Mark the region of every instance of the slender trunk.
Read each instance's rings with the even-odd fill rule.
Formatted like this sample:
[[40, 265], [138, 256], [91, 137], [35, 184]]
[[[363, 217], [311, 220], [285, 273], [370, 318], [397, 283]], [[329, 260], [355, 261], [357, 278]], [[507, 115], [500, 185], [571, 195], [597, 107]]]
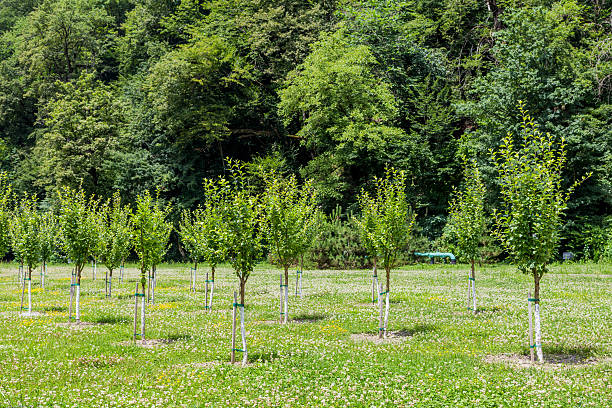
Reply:
[[112, 268], [109, 272], [109, 276], [108, 291], [108, 297], [111, 297], [112, 295], [112, 282], [113, 274], [113, 270]]
[[78, 266], [76, 267], [77, 271], [76, 284], [75, 288], [76, 296], [76, 314], [75, 319], [77, 323], [80, 323], [80, 290], [81, 274], [83, 267], [84, 266]]
[[69, 313], [69, 322], [71, 322], [72, 318], [73, 299], [74, 297], [75, 277], [74, 272], [71, 272], [70, 291]]
[[285, 290], [284, 297], [284, 323], [288, 323], [288, 282], [289, 276], [288, 269], [288, 265], [285, 265], [284, 268], [285, 279], [284, 284], [284, 292]]
[[302, 284], [303, 272], [304, 258], [303, 253], [300, 258], [300, 270], [299, 287], [299, 291], [300, 299], [302, 296]]
[[205, 276], [205, 309], [208, 309], [208, 296], [209, 278], [208, 273], [206, 273]]
[[134, 319], [134, 323], [133, 340], [136, 341], [136, 338], [138, 334], [137, 329], [138, 331], [138, 302], [139, 298], [138, 293], [138, 288], [139, 286], [137, 282], [136, 286], [134, 299], [135, 298]]
[[532, 310], [531, 301], [532, 303], [531, 291], [528, 291], [528, 309], [529, 327], [529, 331], [528, 335], [529, 339], [530, 357], [530, 362], [533, 363], [534, 361], [534, 352], [533, 333], [532, 314]]
[[472, 288], [472, 293], [473, 309], [473, 313], [476, 314], [477, 312], [476, 290], [475, 287], [475, 272], [474, 259], [472, 259], [471, 262], [471, 268]]
[[378, 286], [377, 265], [377, 257], [374, 257], [373, 269], [372, 274], [372, 303], [374, 303], [378, 298], [379, 289]]
[[283, 297], [283, 278], [282, 274], [279, 274], [279, 279], [280, 283], [279, 290], [279, 305], [280, 323], [282, 324], [284, 320], [283, 317], [283, 304], [284, 306]]
[[232, 342], [231, 359], [231, 363], [234, 364], [235, 363], [236, 341], [236, 320], [237, 298], [237, 294], [234, 290], [234, 301], [232, 309]]
[[379, 338], [383, 339], [385, 335], [384, 330], [384, 318], [382, 294], [383, 289], [383, 285], [379, 283], [378, 289], [377, 287], [379, 294], [378, 298], [379, 316]]
[[242, 343], [242, 349], [243, 355], [242, 364], [246, 366], [248, 359], [248, 354], [246, 340], [246, 334], [244, 316], [245, 295], [245, 291], [246, 279], [240, 279], [240, 323]]
[[540, 280], [541, 277], [535, 269], [533, 272], [534, 278], [534, 312], [535, 338], [535, 347], [539, 363], [543, 362], [542, 342], [540, 310], [539, 304]]
[[145, 299], [146, 287], [145, 281], [146, 280], [142, 279], [142, 295], [144, 295], [140, 298], [142, 299], [141, 304], [141, 339], [144, 344], [145, 342], [145, 313], [146, 297]]
[[45, 282], [46, 268], [46, 261], [43, 261], [41, 268], [41, 286], [44, 290], [45, 286]]
[[386, 272], [386, 291], [389, 292], [390, 290], [390, 266], [386, 266], [385, 268]]
[[21, 303], [19, 313], [22, 314], [24, 309], [24, 305], [25, 293], [26, 280], [24, 275], [24, 277], [19, 279], [21, 279], [22, 286], [22, 290]]
[[211, 269], [212, 278], [210, 284], [211, 282], [211, 290], [209, 304], [209, 310], [212, 310], [213, 298], [214, 294], [215, 280], [215, 268], [214, 265]]
[[31, 284], [32, 268], [29, 264], [28, 267], [28, 314], [30, 314], [31, 316], [32, 310], [32, 297]]

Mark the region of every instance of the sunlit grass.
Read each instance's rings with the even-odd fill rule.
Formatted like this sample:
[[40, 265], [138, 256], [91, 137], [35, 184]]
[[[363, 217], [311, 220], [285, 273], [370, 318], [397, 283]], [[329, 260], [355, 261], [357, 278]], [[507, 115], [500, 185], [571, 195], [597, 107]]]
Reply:
[[155, 305], [147, 306], [147, 338], [158, 340], [150, 348], [132, 344], [134, 291], [139, 277], [134, 265], [128, 265], [121, 285], [115, 272], [112, 300], [104, 297], [104, 268], [100, 265], [96, 281], [92, 281], [91, 267], [84, 270], [82, 285], [82, 320], [89, 325], [67, 326], [70, 267], [50, 265], [44, 291], [39, 286], [39, 274], [33, 275], [33, 317], [19, 317], [20, 292], [16, 265], [0, 265], [0, 406], [258, 406], [369, 406], [478, 407], [516, 406], [569, 407], [604, 407], [609, 403], [612, 366], [612, 265], [555, 265], [541, 283], [544, 355], [573, 356], [585, 364], [549, 365], [539, 368], [524, 368], [502, 362], [485, 362], [487, 356], [528, 354], [526, 298], [533, 281], [506, 265], [486, 266], [477, 269], [478, 315], [467, 311], [467, 265], [410, 265], [392, 272], [390, 329], [400, 335], [383, 344], [353, 339], [378, 332], [377, 309], [369, 304], [371, 271], [304, 271], [304, 298], [293, 296], [295, 270], [290, 281], [290, 324], [278, 324], [278, 278], [280, 271], [267, 265], [258, 267], [247, 284], [246, 315], [250, 363], [247, 367], [229, 365], [232, 293], [238, 283], [229, 268], [217, 269], [214, 311], [205, 311], [203, 287], [205, 268], [200, 268], [198, 293], [189, 293], [189, 266], [177, 264], [159, 266]]

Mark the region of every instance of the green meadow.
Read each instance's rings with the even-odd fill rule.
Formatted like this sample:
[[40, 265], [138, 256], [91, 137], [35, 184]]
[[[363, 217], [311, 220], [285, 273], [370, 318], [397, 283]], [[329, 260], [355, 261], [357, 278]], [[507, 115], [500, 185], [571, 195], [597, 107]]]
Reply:
[[70, 266], [50, 265], [45, 289], [41, 288], [39, 271], [33, 275], [33, 316], [20, 315], [21, 288], [15, 264], [0, 265], [0, 405], [18, 407], [174, 407], [237, 406], [476, 407], [607, 407], [612, 399], [612, 265], [595, 264], [557, 265], [543, 278], [541, 291], [544, 364], [529, 364], [527, 293], [534, 281], [507, 265], [477, 268], [478, 314], [467, 310], [467, 265], [416, 265], [392, 270], [388, 339], [378, 341], [378, 308], [370, 300], [371, 270], [303, 271], [303, 297], [294, 295], [295, 270], [290, 279], [289, 324], [279, 324], [279, 270], [267, 265], [257, 267], [247, 283], [246, 314], [248, 365], [230, 364], [233, 290], [237, 290], [237, 280], [230, 268], [220, 268], [217, 273], [213, 311], [204, 309], [204, 267], [199, 270], [197, 292], [189, 292], [189, 265], [171, 264], [159, 266], [155, 303], [146, 305], [146, 343], [133, 341], [134, 292], [140, 275], [134, 264], [126, 267], [123, 283], [113, 280], [113, 298], [104, 298], [104, 268], [99, 266], [96, 281], [89, 266], [84, 270], [81, 285], [81, 324], [68, 323]]

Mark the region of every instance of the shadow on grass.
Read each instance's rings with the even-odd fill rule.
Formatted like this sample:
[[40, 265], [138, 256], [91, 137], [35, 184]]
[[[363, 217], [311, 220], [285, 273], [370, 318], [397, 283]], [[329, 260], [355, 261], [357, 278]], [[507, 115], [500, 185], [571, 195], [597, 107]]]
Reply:
[[[549, 363], [562, 364], [566, 364], [570, 365], [575, 364], [581, 364], [593, 359], [598, 349], [594, 347], [557, 344], [547, 346], [545, 343], [543, 346], [544, 360]], [[523, 347], [523, 355], [528, 356], [530, 355], [530, 351], [528, 347]]]
[[50, 312], [64, 312], [68, 310], [69, 309], [65, 306], [59, 306], [56, 305], [52, 306], [48, 306], [42, 307], [42, 310]]
[[[277, 359], [281, 356], [276, 352], [267, 352], [263, 353], [248, 353], [248, 363], [267, 362], [271, 362], [276, 359]], [[237, 353], [236, 358], [238, 362], [242, 359], [241, 353]]]
[[291, 321], [298, 322], [318, 322], [318, 321], [326, 319], [327, 317], [326, 315], [318, 313], [314, 313], [316, 314], [303, 314], [294, 316], [291, 320]]
[[489, 307], [478, 307], [477, 310], [477, 314], [484, 313], [495, 313], [499, 312], [503, 310], [501, 307], [496, 306], [493, 306]]
[[107, 315], [103, 316], [100, 316], [94, 319], [93, 322], [99, 324], [125, 324], [130, 322], [131, 320], [132, 319], [128, 318], [122, 316], [118, 316]]
[[173, 333], [161, 339], [156, 339], [159, 341], [167, 343], [172, 343], [180, 341], [187, 341], [192, 339], [192, 335], [191, 334], [183, 333]]
[[411, 337], [423, 333], [431, 332], [435, 330], [437, 326], [430, 324], [418, 324], [410, 328], [403, 328], [399, 330], [393, 331], [394, 335], [397, 337]]

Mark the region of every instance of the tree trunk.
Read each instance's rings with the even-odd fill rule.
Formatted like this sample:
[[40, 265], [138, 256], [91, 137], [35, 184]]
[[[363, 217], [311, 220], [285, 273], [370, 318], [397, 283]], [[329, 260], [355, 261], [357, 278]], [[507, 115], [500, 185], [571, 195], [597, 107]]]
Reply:
[[32, 298], [31, 285], [32, 269], [31, 265], [28, 265], [28, 314], [31, 315], [32, 311]]
[[246, 366], [248, 359], [248, 354], [246, 340], [245, 317], [245, 290], [246, 280], [240, 279], [240, 304], [239, 308], [240, 312], [240, 325], [242, 344], [242, 349], [243, 355], [242, 364]]
[[146, 300], [145, 296], [146, 290], [146, 284], [144, 279], [142, 279], [142, 295], [143, 293], [141, 304], [141, 339], [144, 344], [145, 342], [145, 310]]
[[215, 278], [215, 266], [211, 267], [211, 272], [212, 276], [211, 281], [211, 290], [209, 304], [208, 310], [212, 310], [213, 298], [214, 294]]
[[76, 313], [75, 319], [77, 323], [80, 323], [80, 289], [81, 275], [84, 265], [79, 265], [81, 266], [76, 266], [77, 272], [76, 284], [75, 288], [76, 296], [75, 295], [76, 299], [75, 301], [76, 305], [75, 307]]
[[386, 266], [385, 268], [386, 272], [386, 291], [389, 292], [390, 288], [390, 266]]
[[476, 290], [475, 287], [475, 272], [474, 259], [472, 259], [471, 262], [471, 268], [472, 288], [472, 293], [473, 309], [473, 313], [476, 314], [477, 312]]
[[378, 298], [379, 289], [378, 285], [377, 264], [377, 257], [374, 257], [373, 267], [372, 282], [372, 303], [374, 303]]
[[108, 297], [111, 297], [112, 295], [112, 282], [113, 272], [112, 268], [109, 272], [108, 292]]
[[543, 362], [543, 358], [541, 332], [541, 327], [540, 310], [539, 303], [540, 281], [541, 277], [538, 271], [534, 269], [533, 273], [534, 279], [534, 311], [535, 347], [538, 360], [541, 364]]
[[284, 283], [284, 317], [283, 322], [286, 323], [288, 322], [288, 281], [289, 275], [288, 270], [289, 266], [285, 264], [284, 269], [285, 278]]

